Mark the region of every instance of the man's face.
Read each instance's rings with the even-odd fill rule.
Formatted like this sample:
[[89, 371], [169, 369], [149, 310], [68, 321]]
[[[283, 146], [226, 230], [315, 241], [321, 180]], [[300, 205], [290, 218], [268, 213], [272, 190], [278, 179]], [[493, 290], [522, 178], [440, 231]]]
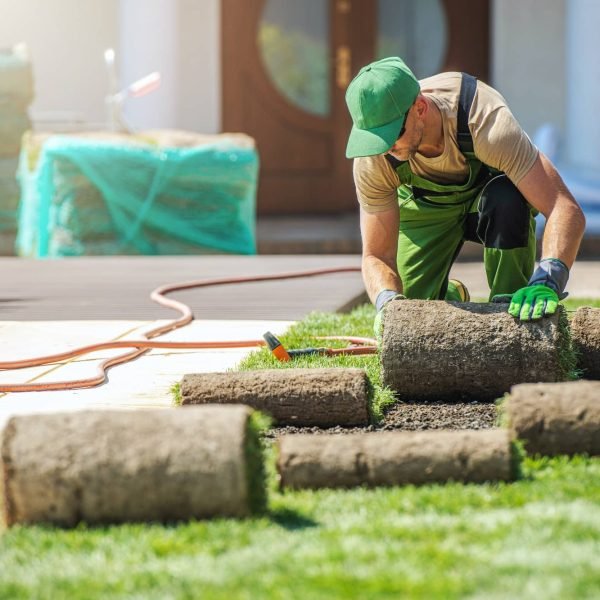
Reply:
[[413, 113], [414, 104], [409, 110], [402, 130], [394, 145], [387, 153], [391, 155], [398, 160], [406, 161], [416, 153], [421, 143], [423, 135], [423, 129]]

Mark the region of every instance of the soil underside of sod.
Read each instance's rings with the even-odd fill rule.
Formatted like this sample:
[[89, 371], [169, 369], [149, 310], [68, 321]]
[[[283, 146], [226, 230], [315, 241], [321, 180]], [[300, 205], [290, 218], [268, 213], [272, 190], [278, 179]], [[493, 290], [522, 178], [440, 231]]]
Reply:
[[336, 427], [324, 429], [317, 427], [274, 427], [267, 432], [267, 437], [276, 437], [282, 434], [293, 433], [352, 433], [370, 431], [382, 431], [401, 430], [408, 431], [442, 429], [484, 429], [493, 427], [496, 423], [497, 413], [497, 408], [495, 404], [490, 402], [409, 402], [397, 403], [388, 410], [384, 418], [380, 423], [366, 427], [354, 427], [350, 428]]

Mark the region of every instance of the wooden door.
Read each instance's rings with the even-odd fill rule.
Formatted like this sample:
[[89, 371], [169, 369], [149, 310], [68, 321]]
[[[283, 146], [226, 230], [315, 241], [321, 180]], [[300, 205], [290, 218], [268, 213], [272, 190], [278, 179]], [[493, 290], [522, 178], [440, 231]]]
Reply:
[[[487, 78], [489, 0], [401, 0], [239, 0], [222, 0], [222, 131], [244, 131], [256, 139], [261, 165], [258, 194], [258, 214], [336, 214], [357, 210], [352, 173], [352, 161], [345, 158], [345, 148], [351, 124], [344, 98], [347, 85], [362, 66], [380, 57], [381, 53], [394, 51], [394, 30], [409, 26], [416, 12], [427, 14], [427, 3], [444, 14], [446, 31], [437, 70], [453, 69], [466, 70], [482, 78]], [[383, 29], [391, 30], [391, 47], [381, 41]], [[286, 29], [285, 19], [298, 26]], [[424, 50], [419, 56], [429, 56]]]

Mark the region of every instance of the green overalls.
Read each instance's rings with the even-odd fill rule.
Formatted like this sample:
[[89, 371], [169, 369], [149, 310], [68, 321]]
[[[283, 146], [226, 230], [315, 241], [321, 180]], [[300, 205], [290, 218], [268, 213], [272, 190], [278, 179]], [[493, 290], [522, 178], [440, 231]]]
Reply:
[[469, 176], [466, 182], [460, 185], [434, 183], [412, 173], [408, 161], [398, 161], [389, 155], [385, 156], [397, 171], [401, 184], [398, 190], [400, 221], [397, 261], [399, 275], [403, 283], [403, 292], [408, 298], [429, 299], [457, 299], [448, 294], [448, 277], [451, 267], [465, 240], [470, 240], [484, 245], [484, 263], [491, 295], [512, 293], [526, 285], [533, 272], [536, 248], [534, 211], [505, 175], [485, 165], [476, 158], [468, 125], [468, 117], [476, 86], [476, 79], [463, 73], [458, 114], [458, 146], [469, 164]]

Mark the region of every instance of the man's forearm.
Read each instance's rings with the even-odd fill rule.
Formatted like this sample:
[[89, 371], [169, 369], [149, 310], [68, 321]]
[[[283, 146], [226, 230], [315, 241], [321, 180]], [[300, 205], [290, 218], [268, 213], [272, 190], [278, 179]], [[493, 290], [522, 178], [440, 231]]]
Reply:
[[574, 263], [585, 229], [585, 217], [577, 204], [566, 199], [562, 202], [557, 202], [553, 211], [548, 216], [543, 238], [542, 253], [542, 258], [556, 258], [560, 260], [570, 269]]
[[530, 204], [546, 217], [546, 225], [543, 241], [542, 258], [557, 258], [570, 269], [576, 257], [585, 227], [585, 218], [582, 211], [553, 164], [541, 151], [537, 159], [530, 170], [516, 186]]
[[371, 255], [362, 257], [362, 273], [366, 291], [372, 303], [374, 303], [379, 293], [384, 289], [388, 289], [403, 293], [402, 283], [398, 275], [395, 263], [391, 264], [377, 257]]

